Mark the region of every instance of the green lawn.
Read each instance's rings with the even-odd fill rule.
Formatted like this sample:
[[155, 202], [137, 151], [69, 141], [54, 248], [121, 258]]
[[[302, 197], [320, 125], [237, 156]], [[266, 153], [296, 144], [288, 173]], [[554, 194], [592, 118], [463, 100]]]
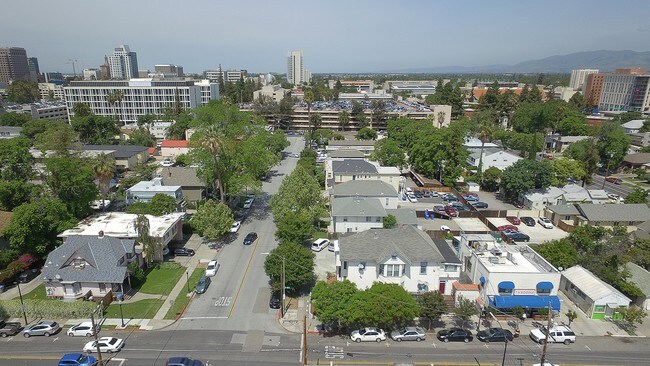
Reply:
[[161, 268], [154, 268], [147, 274], [147, 278], [143, 285], [140, 287], [139, 291], [143, 293], [152, 294], [168, 295], [184, 273], [185, 271], [185, 267], [180, 266], [177, 268], [169, 268], [165, 267]]
[[[165, 300], [153, 299], [147, 299], [129, 303], [123, 303], [122, 308], [124, 319], [150, 319], [154, 317], [156, 313], [163, 304]], [[120, 308], [118, 302], [116, 301], [107, 307], [105, 314], [105, 318], [120, 318]]]
[[23, 297], [23, 299], [28, 299], [32, 300], [37, 299], [46, 299], [46, 293], [44, 284], [40, 284], [40, 285], [30, 292], [25, 294], [24, 292]]
[[[173, 304], [165, 316], [165, 319], [175, 319], [177, 315], [181, 312], [184, 306], [189, 303], [189, 297], [187, 297], [187, 291], [185, 287], [177, 296]], [[195, 287], [199, 280], [205, 272], [205, 268], [196, 268], [191, 275], [189, 279], [189, 284], [191, 290]]]
[[328, 238], [328, 233], [325, 231], [316, 231], [313, 236], [313, 239]]

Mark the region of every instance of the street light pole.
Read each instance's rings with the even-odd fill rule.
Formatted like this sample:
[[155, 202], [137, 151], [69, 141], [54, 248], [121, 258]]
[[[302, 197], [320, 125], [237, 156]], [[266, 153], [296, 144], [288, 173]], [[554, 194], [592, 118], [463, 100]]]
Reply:
[[122, 300], [119, 300], [118, 304], [119, 304], [120, 313], [121, 317], [121, 327], [124, 328], [125, 326], [123, 314], [122, 305]]
[[18, 281], [14, 283], [16, 284], [18, 289], [21, 306], [22, 312], [24, 317], [25, 325], [26, 327], [28, 323], [27, 321], [26, 312], [26, 311], [20, 287], [20, 283]]
[[285, 273], [285, 258], [281, 256], [282, 260], [282, 264], [281, 283], [282, 288], [281, 297], [281, 313], [282, 317], [284, 317], [285, 311], [285, 286], [286, 288], [285, 282], [286, 278]]
[[190, 293], [189, 278], [189, 271], [186, 271], [186, 281], [187, 289], [187, 293]]

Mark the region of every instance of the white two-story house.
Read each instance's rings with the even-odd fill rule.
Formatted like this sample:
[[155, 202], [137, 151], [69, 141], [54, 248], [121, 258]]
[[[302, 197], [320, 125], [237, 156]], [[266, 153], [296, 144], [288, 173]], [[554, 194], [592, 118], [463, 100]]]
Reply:
[[393, 229], [373, 229], [340, 238], [335, 256], [338, 280], [343, 280], [347, 279], [356, 284], [358, 288], [363, 289], [370, 287], [374, 282], [393, 283], [398, 284], [411, 293], [419, 293], [429, 291], [438, 291], [447, 295], [451, 294], [453, 282], [459, 279], [460, 273], [460, 262], [450, 247], [444, 240], [434, 241], [424, 232], [410, 225], [404, 225]]
[[340, 197], [331, 200], [331, 218], [330, 231], [336, 233], [344, 233], [359, 232], [375, 228], [383, 228], [383, 223], [384, 219], [388, 214], [386, 210], [379, 199], [374, 198], [352, 197]]
[[331, 189], [334, 185], [350, 181], [361, 180], [363, 181], [374, 180], [384, 181], [393, 187], [396, 191], [399, 189], [400, 171], [397, 167], [386, 167], [366, 160], [356, 159], [333, 159], [329, 158], [325, 161], [324, 166], [326, 181], [326, 189]]
[[352, 197], [371, 198], [378, 199], [385, 209], [397, 209], [398, 205], [398, 195], [393, 186], [383, 181], [377, 180], [372, 180], [368, 181], [356, 180], [335, 185], [330, 191], [330, 195], [331, 199], [346, 197]]

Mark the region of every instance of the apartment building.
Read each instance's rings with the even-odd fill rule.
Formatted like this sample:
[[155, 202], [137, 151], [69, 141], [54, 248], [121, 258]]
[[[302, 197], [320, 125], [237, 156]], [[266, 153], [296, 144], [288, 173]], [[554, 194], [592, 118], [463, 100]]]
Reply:
[[577, 70], [572, 70], [569, 87], [574, 90], [578, 90], [582, 89], [588, 75], [592, 74], [596, 74], [600, 71], [597, 69], [579, 69]]
[[[67, 107], [70, 118], [74, 116], [73, 105], [80, 102], [89, 105], [93, 113], [102, 116], [112, 116], [117, 115], [122, 122], [127, 123], [136, 122], [138, 117], [149, 114], [160, 115], [164, 114], [165, 110], [175, 106], [177, 99], [183, 109], [191, 109], [206, 104], [210, 100], [215, 100], [219, 98], [217, 84], [203, 83], [198, 84], [193, 81], [186, 81], [156, 80], [148, 78], [144, 79], [131, 79], [127, 81], [74, 81], [64, 88]], [[108, 100], [111, 93], [121, 93], [122, 99], [111, 105]]]
[[292, 84], [296, 85], [304, 83], [309, 82], [309, 78], [306, 78], [304, 65], [303, 60], [303, 53], [300, 49], [296, 51], [292, 51], [288, 53], [287, 62], [287, 81]]
[[50, 98], [52, 98], [63, 101], [65, 96], [64, 97], [64, 92], [63, 85], [59, 84], [51, 83], [38, 83], [38, 87], [41, 98], [47, 100]]
[[229, 82], [234, 83], [239, 82], [241, 78], [245, 79], [247, 76], [247, 70], [242, 69], [242, 70], [231, 69], [227, 70], [208, 70], [204, 71], [204, 77], [209, 80], [213, 82], [218, 82], [220, 75], [224, 82]]
[[598, 103], [598, 109], [602, 111], [609, 111], [618, 112], [629, 111], [644, 112], [646, 113], [650, 111], [650, 76], [645, 69], [639, 68], [633, 69], [617, 69], [615, 73], [605, 75], [604, 81], [600, 97]]

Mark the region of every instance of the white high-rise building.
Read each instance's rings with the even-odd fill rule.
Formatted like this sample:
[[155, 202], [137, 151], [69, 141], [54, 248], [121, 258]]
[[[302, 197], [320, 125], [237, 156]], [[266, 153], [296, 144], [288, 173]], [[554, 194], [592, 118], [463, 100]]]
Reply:
[[128, 45], [121, 45], [114, 49], [114, 54], [108, 57], [111, 77], [114, 79], [127, 79], [136, 78], [139, 76], [136, 52], [131, 52]]
[[579, 69], [577, 70], [572, 70], [570, 81], [570, 88], [577, 90], [581, 90], [585, 82], [588, 75], [597, 73], [600, 71], [597, 69]]
[[303, 53], [301, 50], [289, 52], [287, 60], [287, 81], [292, 84], [297, 85], [306, 82], [305, 75], [303, 60]]

